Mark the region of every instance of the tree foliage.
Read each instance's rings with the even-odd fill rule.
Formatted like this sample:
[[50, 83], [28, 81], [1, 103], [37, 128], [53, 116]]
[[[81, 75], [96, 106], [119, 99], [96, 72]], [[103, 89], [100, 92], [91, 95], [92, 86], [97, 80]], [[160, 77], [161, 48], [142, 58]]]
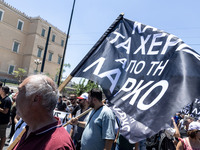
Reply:
[[[66, 63], [65, 65], [64, 63], [61, 74], [61, 78], [62, 80], [63, 73], [66, 72], [65, 68], [70, 68], [72, 66], [68, 63]], [[54, 82], [57, 82], [59, 75], [60, 71], [60, 67], [59, 69], [58, 67], [56, 75], [57, 76], [57, 80]], [[62, 82], [61, 80], [60, 85]]]
[[[65, 64], [64, 65], [65, 68], [70, 68], [72, 66], [68, 63], [67, 63]], [[63, 72], [65, 72], [65, 69], [63, 69]]]
[[78, 97], [79, 96], [83, 93], [86, 92], [88, 92], [93, 89], [96, 88], [100, 89], [100, 87], [94, 82], [90, 80], [86, 81], [86, 79], [81, 80], [83, 79], [81, 79], [79, 82], [79, 84], [75, 84], [73, 87], [75, 88], [75, 93]]
[[13, 74], [15, 78], [17, 78], [19, 83], [21, 83], [24, 78], [26, 77], [27, 73], [27, 71], [26, 70], [22, 68], [18, 68], [18, 70], [17, 71], [13, 71]]
[[[62, 70], [61, 75], [65, 72], [66, 72], [65, 68], [70, 68], [72, 66], [68, 63], [66, 63], [65, 65], [64, 63]], [[59, 69], [58, 67], [56, 75], [58, 76], [60, 71], [60, 67]]]

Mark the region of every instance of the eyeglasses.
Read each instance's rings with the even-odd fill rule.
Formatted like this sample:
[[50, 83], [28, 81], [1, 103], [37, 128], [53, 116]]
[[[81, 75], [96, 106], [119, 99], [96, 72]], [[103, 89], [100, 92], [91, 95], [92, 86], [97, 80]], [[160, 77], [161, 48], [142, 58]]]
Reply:
[[79, 99], [79, 101], [86, 100], [84, 99]]
[[69, 99], [71, 101], [76, 99], [71, 99], [73, 98]]

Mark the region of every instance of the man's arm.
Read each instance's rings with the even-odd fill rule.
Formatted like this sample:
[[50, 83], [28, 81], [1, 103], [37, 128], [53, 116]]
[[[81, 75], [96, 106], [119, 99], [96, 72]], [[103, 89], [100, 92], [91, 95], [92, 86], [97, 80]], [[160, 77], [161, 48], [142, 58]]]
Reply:
[[139, 142], [135, 143], [135, 149], [133, 150], [139, 150]]
[[82, 121], [78, 121], [78, 118], [72, 118], [70, 121], [71, 126], [72, 125], [76, 125], [80, 127], [85, 128], [86, 122]]
[[119, 133], [120, 129], [119, 127], [117, 133], [115, 137], [114, 144], [116, 145], [118, 137], [119, 137]]
[[20, 118], [16, 113], [16, 115], [14, 119], [14, 123], [17, 124], [17, 123], [20, 119]]
[[180, 138], [180, 134], [179, 129], [177, 126], [176, 122], [175, 121], [173, 117], [172, 120], [174, 127], [175, 130], [174, 137], [179, 138]]
[[180, 140], [177, 145], [176, 150], [184, 150], [184, 147], [182, 142]]
[[82, 121], [78, 121], [77, 127], [78, 126], [84, 128], [85, 128], [86, 124], [86, 122]]
[[111, 150], [112, 146], [114, 140], [110, 140], [106, 139], [105, 140], [104, 150]]
[[4, 108], [6, 109], [0, 108], [0, 112], [4, 114], [7, 114], [9, 110], [9, 108]]
[[74, 127], [72, 127], [70, 131], [70, 136], [72, 139], [74, 131]]

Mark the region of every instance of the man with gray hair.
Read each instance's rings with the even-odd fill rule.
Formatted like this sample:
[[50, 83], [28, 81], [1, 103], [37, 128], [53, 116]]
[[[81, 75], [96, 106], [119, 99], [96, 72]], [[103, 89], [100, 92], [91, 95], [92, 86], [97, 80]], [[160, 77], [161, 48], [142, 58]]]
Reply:
[[72, 141], [68, 133], [62, 126], [61, 121], [53, 116], [53, 110], [55, 109], [58, 98], [58, 91], [55, 84], [52, 79], [44, 75], [32, 75], [27, 78], [19, 85], [18, 90], [18, 95], [16, 99], [16, 104], [17, 114], [27, 123], [26, 130], [21, 139], [14, 148], [14, 150], [22, 150], [26, 149], [31, 150], [41, 149], [45, 150], [54, 149], [60, 149], [65, 150], [63, 149], [71, 150], [75, 149]]

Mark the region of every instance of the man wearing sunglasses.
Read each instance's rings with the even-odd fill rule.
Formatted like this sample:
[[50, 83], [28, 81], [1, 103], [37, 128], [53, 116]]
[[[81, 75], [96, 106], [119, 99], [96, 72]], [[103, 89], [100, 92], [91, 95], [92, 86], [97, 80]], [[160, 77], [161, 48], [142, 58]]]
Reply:
[[[76, 149], [76, 150], [80, 150], [81, 146], [81, 138], [84, 128], [80, 127], [76, 125], [75, 125], [71, 128], [70, 135], [72, 138], [74, 142]], [[81, 114], [89, 108], [88, 95], [88, 93], [84, 93], [80, 96], [76, 98], [78, 99], [80, 108], [76, 113], [75, 117], [79, 116]], [[78, 121], [85, 121], [85, 117], [86, 119], [88, 114], [87, 114], [83, 116], [78, 119]]]

